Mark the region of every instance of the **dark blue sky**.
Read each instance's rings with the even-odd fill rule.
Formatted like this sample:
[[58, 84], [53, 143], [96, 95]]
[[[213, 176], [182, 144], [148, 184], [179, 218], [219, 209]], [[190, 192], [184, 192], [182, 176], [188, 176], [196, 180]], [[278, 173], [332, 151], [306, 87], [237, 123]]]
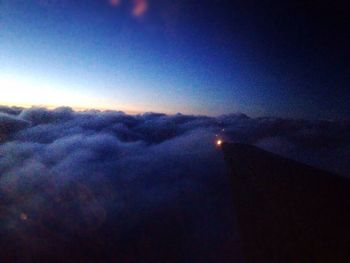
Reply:
[[274, 115], [289, 117], [324, 118], [347, 118], [350, 114], [350, 90], [350, 47], [349, 21], [344, 4], [340, 2], [282, 1], [224, 1], [116, 0], [82, 1], [54, 0], [3, 0], [0, 5], [1, 24], [0, 39], [0, 67], [1, 103], [27, 105], [37, 104], [49, 106], [66, 105], [81, 108], [89, 107], [119, 109], [132, 112], [155, 111], [170, 113], [176, 112], [215, 115], [239, 111], [255, 116]]

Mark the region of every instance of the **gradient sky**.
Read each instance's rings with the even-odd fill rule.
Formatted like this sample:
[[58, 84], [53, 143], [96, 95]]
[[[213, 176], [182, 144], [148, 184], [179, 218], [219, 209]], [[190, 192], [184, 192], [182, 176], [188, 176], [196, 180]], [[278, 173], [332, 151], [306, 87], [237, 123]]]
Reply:
[[342, 2], [319, 2], [315, 4], [305, 1], [229, 1], [111, 0], [1, 0], [0, 5], [0, 104], [21, 105], [70, 106], [80, 108], [118, 109], [131, 112], [156, 111], [170, 113], [180, 112], [184, 113], [216, 115], [240, 111], [253, 116], [270, 115], [303, 118], [346, 118], [350, 116], [350, 36], [349, 31], [350, 25], [345, 6]]

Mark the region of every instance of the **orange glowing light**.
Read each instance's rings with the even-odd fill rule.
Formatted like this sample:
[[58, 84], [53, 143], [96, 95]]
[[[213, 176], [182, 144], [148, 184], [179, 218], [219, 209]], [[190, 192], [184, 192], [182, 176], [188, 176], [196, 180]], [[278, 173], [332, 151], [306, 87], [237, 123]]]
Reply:
[[218, 139], [216, 142], [217, 147], [218, 146], [221, 146], [223, 142], [221, 139]]

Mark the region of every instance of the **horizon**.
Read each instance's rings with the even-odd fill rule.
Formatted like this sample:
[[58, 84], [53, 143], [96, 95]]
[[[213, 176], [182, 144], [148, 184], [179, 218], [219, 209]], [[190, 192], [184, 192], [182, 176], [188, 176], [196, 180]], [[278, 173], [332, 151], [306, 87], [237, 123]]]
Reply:
[[54, 105], [49, 106], [47, 105], [28, 105], [22, 104], [24, 105], [18, 104], [4, 104], [0, 102], [0, 107], [17, 108], [30, 110], [28, 109], [41, 109], [50, 110], [54, 111], [62, 108], [66, 108], [70, 109], [75, 112], [80, 113], [97, 111], [102, 113], [105, 112], [120, 112], [124, 114], [134, 116], [146, 114], [162, 114], [167, 116], [182, 115], [188, 116], [201, 117], [218, 118], [228, 116], [234, 116], [243, 115], [249, 118], [271, 118], [291, 120], [321, 121], [328, 121], [332, 122], [332, 121], [336, 122], [341, 121], [350, 121], [350, 117], [348, 118], [318, 118], [320, 119], [314, 118], [290, 117], [274, 115], [260, 115], [256, 116], [247, 114], [239, 111], [235, 112], [230, 112], [222, 114], [216, 115], [198, 114], [179, 112], [169, 112], [151, 111], [153, 110], [147, 111], [132, 111], [124, 110], [120, 108], [104, 108], [74, 107], [67, 105], [56, 106]]

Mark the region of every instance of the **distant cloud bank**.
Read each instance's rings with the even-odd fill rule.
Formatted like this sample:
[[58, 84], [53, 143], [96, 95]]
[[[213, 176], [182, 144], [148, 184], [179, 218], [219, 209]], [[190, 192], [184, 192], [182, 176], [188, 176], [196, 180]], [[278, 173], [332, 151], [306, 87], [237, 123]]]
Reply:
[[[0, 107], [0, 220], [1, 226], [0, 251], [2, 255], [10, 255], [19, 249], [23, 250], [23, 263], [41, 255], [44, 248], [46, 255], [57, 254], [68, 246], [74, 250], [74, 242], [81, 244], [80, 250], [90, 251], [95, 255], [102, 253], [108, 262], [115, 258], [125, 260], [132, 256], [146, 256], [160, 258], [173, 249], [179, 252], [176, 260], [200, 261], [203, 256], [211, 262], [224, 262], [227, 258], [227, 250], [238, 237], [232, 224], [234, 217], [231, 207], [229, 183], [221, 153], [213, 144], [217, 133], [226, 140], [253, 144], [278, 154], [344, 175], [350, 170], [350, 121], [314, 121], [273, 118], [251, 118], [243, 114], [235, 114], [216, 117], [158, 114], [128, 115], [122, 112], [110, 111], [96, 111], [76, 112], [69, 108], [58, 108], [54, 110], [39, 108], [28, 109]], [[72, 259], [89, 261], [89, 254], [83, 255], [72, 251]], [[50, 246], [43, 248], [42, 240], [49, 239]], [[163, 243], [164, 238], [173, 238], [171, 245]], [[89, 248], [89, 238], [96, 241], [93, 248]], [[188, 251], [196, 251], [189, 255]]]
[[[58, 108], [54, 110], [39, 108], [22, 109], [2, 106], [0, 110], [0, 133], [3, 151], [11, 145], [33, 144], [45, 147], [58, 144], [62, 141], [78, 137], [85, 138], [96, 136], [108, 137], [116, 141], [122, 147], [131, 147], [136, 144], [141, 149], [147, 149], [192, 136], [196, 133], [207, 135], [203, 144], [210, 150], [216, 133], [233, 142], [241, 142], [256, 145], [270, 151], [331, 171], [345, 175], [349, 168], [348, 161], [350, 146], [350, 120], [338, 121], [316, 121], [275, 118], [268, 117], [264, 118], [251, 118], [241, 113], [221, 116], [216, 118], [212, 117], [184, 115], [180, 114], [174, 115], [167, 115], [159, 113], [147, 113], [140, 115], [128, 115], [122, 112], [112, 111], [94, 111], [76, 112], [69, 108]], [[201, 141], [202, 137], [198, 136], [197, 140]]]

